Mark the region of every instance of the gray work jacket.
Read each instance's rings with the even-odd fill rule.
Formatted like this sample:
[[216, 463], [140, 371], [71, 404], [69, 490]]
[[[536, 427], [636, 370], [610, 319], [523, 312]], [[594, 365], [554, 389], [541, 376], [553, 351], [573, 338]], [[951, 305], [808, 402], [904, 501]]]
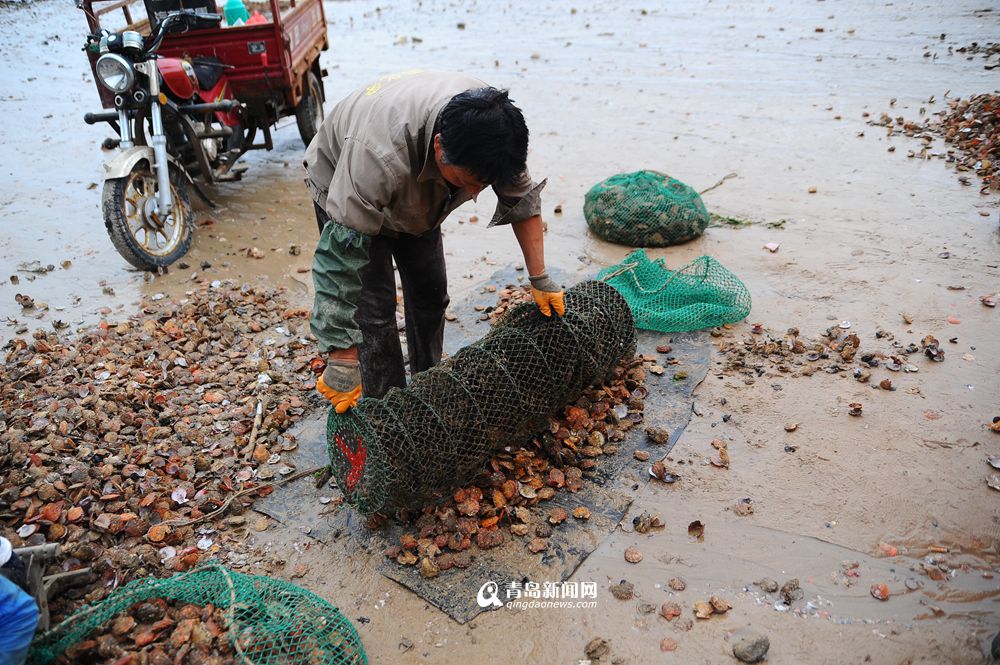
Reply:
[[[440, 112], [453, 96], [467, 90], [487, 86], [480, 80], [463, 74], [413, 70], [383, 77], [350, 95], [335, 106], [306, 150], [304, 162], [313, 199], [336, 221], [365, 235], [422, 234], [440, 225], [451, 211], [472, 198], [463, 190], [452, 193], [437, 167], [433, 147], [434, 128]], [[540, 192], [546, 182], [535, 183], [526, 170], [514, 184], [508, 186], [494, 185], [498, 205], [489, 226], [521, 221], [540, 213]]]

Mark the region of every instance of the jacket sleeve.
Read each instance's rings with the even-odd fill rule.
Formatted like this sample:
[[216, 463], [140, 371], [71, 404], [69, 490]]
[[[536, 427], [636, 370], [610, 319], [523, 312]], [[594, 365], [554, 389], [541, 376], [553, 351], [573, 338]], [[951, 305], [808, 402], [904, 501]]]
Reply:
[[505, 225], [525, 220], [541, 213], [541, 202], [540, 193], [547, 183], [547, 179], [537, 183], [532, 180], [529, 173], [525, 171], [513, 184], [503, 186], [494, 184], [493, 188], [498, 200], [497, 208], [489, 226]]
[[380, 232], [384, 219], [383, 210], [390, 205], [397, 181], [388, 165], [371, 147], [360, 141], [347, 138], [327, 193], [324, 211], [329, 217], [323, 228], [313, 259], [312, 273], [315, 290], [315, 296], [310, 325], [322, 353], [358, 345], [363, 337], [354, 318], [362, 286], [360, 272], [368, 263], [371, 238]]
[[360, 272], [368, 263], [371, 238], [329, 219], [324, 226], [313, 259], [312, 274], [315, 291], [314, 303], [310, 323], [311, 330], [317, 339], [320, 352], [325, 353], [337, 349], [344, 349], [360, 344], [362, 337], [354, 317], [356, 306], [362, 287]]

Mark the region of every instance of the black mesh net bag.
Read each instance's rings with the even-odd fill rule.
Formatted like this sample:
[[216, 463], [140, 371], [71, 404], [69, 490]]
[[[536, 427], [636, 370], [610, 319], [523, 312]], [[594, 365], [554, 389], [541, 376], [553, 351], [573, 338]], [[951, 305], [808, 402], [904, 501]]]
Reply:
[[354, 409], [340, 416], [331, 408], [326, 429], [333, 477], [348, 502], [364, 513], [385, 512], [433, 502], [478, 473], [493, 453], [505, 447], [520, 444], [546, 426], [549, 417], [579, 395], [588, 386], [605, 378], [619, 360], [635, 353], [635, 327], [630, 307], [616, 290], [603, 282], [585, 281], [565, 291], [566, 315], [545, 318], [531, 302], [515, 307], [480, 340], [464, 348], [438, 366], [414, 376], [406, 389], [394, 388], [382, 399], [362, 398]]

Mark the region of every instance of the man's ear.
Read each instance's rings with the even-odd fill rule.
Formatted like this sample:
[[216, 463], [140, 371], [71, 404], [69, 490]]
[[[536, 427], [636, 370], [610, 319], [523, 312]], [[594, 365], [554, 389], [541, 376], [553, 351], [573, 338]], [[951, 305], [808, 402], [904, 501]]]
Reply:
[[434, 134], [433, 145], [436, 158], [438, 162], [444, 161], [442, 160], [443, 154], [443, 149], [441, 141], [441, 133]]

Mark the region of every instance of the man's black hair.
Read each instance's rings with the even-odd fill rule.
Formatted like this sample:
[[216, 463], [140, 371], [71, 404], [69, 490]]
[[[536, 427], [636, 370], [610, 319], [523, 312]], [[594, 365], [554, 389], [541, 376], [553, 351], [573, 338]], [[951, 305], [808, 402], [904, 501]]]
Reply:
[[445, 162], [468, 170], [479, 180], [487, 184], [511, 184], [525, 171], [529, 133], [521, 111], [509, 98], [508, 91], [488, 87], [468, 90], [453, 97], [439, 115], [439, 129]]

